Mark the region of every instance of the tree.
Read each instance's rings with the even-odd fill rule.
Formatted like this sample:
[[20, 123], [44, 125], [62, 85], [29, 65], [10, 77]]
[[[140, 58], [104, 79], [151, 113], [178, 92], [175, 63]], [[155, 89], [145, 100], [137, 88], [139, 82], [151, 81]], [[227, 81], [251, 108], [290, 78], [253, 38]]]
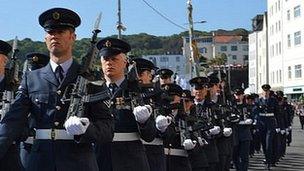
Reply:
[[214, 66], [218, 65], [216, 66], [225, 65], [227, 62], [227, 55], [224, 53], [220, 54], [219, 54], [215, 56], [215, 58], [210, 59], [208, 62], [209, 66]]

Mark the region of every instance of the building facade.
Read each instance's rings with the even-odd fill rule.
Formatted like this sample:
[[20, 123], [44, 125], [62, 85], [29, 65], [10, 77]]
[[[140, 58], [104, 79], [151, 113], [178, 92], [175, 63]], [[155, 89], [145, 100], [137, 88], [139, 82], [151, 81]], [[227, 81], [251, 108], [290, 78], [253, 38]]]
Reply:
[[[304, 19], [303, 14], [304, 0], [267, 0], [267, 15], [264, 14], [263, 29], [255, 30], [249, 35], [249, 85], [256, 85], [254, 88], [255, 92], [260, 92], [260, 85], [267, 83], [271, 85], [273, 90], [283, 90], [286, 96], [291, 99], [298, 99], [304, 92], [304, 78], [303, 74], [304, 56], [304, 49], [302, 35], [304, 32]], [[254, 20], [258, 17], [254, 17], [253, 22], [257, 22]]]
[[252, 19], [253, 31], [249, 35], [249, 75], [249, 86], [250, 92], [259, 93], [261, 92], [261, 86], [266, 83], [269, 83], [269, 69], [268, 65], [269, 61], [268, 54], [268, 36], [267, 17], [267, 13], [263, 13], [265, 14], [258, 15]]

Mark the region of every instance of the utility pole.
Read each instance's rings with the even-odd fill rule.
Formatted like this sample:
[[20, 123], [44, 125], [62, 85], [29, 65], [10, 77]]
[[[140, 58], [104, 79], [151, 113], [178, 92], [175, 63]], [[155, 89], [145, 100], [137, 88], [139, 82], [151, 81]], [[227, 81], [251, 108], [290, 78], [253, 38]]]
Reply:
[[117, 28], [118, 32], [118, 39], [121, 39], [121, 35], [122, 31], [125, 31], [126, 29], [126, 27], [124, 27], [121, 21], [121, 0], [118, 0], [118, 14], [117, 12], [118, 16]]
[[193, 12], [192, 0], [188, 0], [187, 3], [188, 15], [189, 31], [189, 40], [190, 52], [190, 56], [189, 60], [190, 64], [190, 77], [193, 78], [193, 72], [195, 73], [195, 77], [198, 76], [199, 76], [198, 66], [198, 59], [195, 59], [194, 55], [193, 42], [193, 25], [192, 10]]

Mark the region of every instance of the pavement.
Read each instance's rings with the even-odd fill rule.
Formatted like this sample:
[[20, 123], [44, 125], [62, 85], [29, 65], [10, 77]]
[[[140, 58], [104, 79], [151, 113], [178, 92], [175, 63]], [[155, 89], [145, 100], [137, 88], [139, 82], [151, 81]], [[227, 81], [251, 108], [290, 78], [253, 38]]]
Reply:
[[[286, 154], [283, 160], [281, 160], [277, 166], [270, 169], [273, 171], [304, 171], [304, 130], [301, 129], [299, 119], [296, 115], [294, 118], [294, 120], [292, 134], [292, 143], [287, 148]], [[249, 171], [264, 170], [266, 170], [264, 165], [262, 161], [263, 161], [264, 157], [263, 153], [259, 153], [261, 154], [255, 154], [251, 159], [250, 157], [249, 166]]]

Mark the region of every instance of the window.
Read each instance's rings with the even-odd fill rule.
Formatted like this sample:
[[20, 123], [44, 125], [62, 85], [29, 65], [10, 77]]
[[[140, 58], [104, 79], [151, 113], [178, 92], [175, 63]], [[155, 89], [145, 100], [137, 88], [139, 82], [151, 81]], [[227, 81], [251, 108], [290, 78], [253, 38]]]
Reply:
[[301, 65], [295, 65], [295, 78], [301, 78]]
[[291, 66], [288, 66], [288, 79], [291, 79], [292, 75]]
[[280, 0], [278, 2], [278, 10], [280, 11], [281, 6], [280, 5]]
[[176, 66], [176, 72], [179, 72], [180, 70], [180, 66]]
[[296, 45], [300, 45], [301, 43], [301, 31], [297, 31], [299, 32], [295, 32], [294, 35], [294, 44]]
[[278, 23], [276, 21], [275, 27], [275, 31], [277, 34], [278, 30]]
[[299, 4], [298, 6], [294, 7], [294, 18], [300, 17], [301, 15], [301, 9]]
[[221, 51], [227, 51], [227, 46], [222, 46], [220, 47]]
[[199, 49], [200, 53], [205, 54], [203, 53], [207, 53], [207, 49], [208, 48], [204, 47]]
[[237, 51], [238, 47], [237, 49], [237, 46], [231, 46], [231, 51]]
[[232, 59], [235, 60], [237, 60], [237, 55], [232, 55]]
[[180, 56], [176, 56], [176, 62], [180, 62]]
[[281, 21], [278, 21], [278, 31], [281, 31]]
[[287, 43], [288, 47], [291, 47], [291, 37], [289, 33], [287, 36], [287, 40], [288, 42]]
[[283, 82], [282, 81], [282, 70], [279, 70], [279, 83]]
[[168, 57], [161, 57], [160, 60], [160, 62], [168, 62], [168, 60], [169, 62]]
[[247, 61], [248, 59], [248, 55], [244, 55], [244, 60]]
[[281, 40], [279, 43], [279, 56], [282, 52], [282, 46], [281, 48], [282, 44], [281, 46]]
[[278, 53], [278, 43], [276, 43], [275, 50], [275, 54], [277, 57]]
[[248, 45], [243, 45], [242, 48], [243, 51], [248, 51], [248, 47], [249, 49]]
[[290, 18], [290, 10], [287, 10], [287, 19], [289, 22]]

